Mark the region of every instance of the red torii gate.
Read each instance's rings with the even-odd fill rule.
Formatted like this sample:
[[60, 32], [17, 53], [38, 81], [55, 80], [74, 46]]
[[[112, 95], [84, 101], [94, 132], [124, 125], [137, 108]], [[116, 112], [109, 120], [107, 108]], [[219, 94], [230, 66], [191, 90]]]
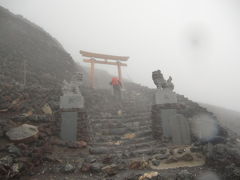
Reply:
[[[84, 51], [80, 50], [80, 54], [84, 57], [88, 57], [91, 59], [84, 59], [83, 61], [87, 63], [91, 63], [90, 77], [91, 85], [92, 88], [95, 88], [95, 75], [94, 77], [95, 71], [95, 64], [101, 64], [112, 65], [116, 65], [118, 69], [118, 76], [121, 83], [123, 83], [122, 77], [121, 66], [127, 66], [127, 64], [125, 63], [120, 62], [122, 61], [126, 61], [130, 58], [127, 56], [117, 56], [101, 54]], [[94, 58], [101, 59], [103, 60], [97, 60]], [[111, 62], [112, 61], [114, 62]]]

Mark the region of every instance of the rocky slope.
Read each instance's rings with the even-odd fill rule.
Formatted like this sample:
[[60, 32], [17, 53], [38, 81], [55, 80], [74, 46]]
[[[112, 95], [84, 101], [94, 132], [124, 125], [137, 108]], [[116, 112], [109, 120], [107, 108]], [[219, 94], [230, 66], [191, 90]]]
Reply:
[[[65, 51], [60, 43], [40, 27], [21, 17], [13, 14], [3, 7], [0, 7], [0, 77], [0, 111], [4, 112], [25, 113], [32, 111], [35, 113], [41, 113], [41, 109], [44, 104], [48, 102], [54, 110], [57, 104], [53, 102], [58, 99], [60, 94], [60, 86], [64, 78], [68, 80], [77, 69], [77, 66], [69, 54]], [[24, 78], [25, 80], [25, 86], [24, 83]]]
[[20, 16], [15, 15], [10, 12], [2, 7], [0, 7], [0, 53], [0, 75], [8, 78], [22, 84], [24, 80], [24, 65], [25, 63], [26, 77], [26, 84], [31, 85], [32, 83], [44, 86], [48, 86], [52, 83], [47, 82], [58, 82], [63, 80], [69, 78], [76, 68], [76, 66], [73, 60], [69, 54], [64, 50], [60, 43], [41, 28]]
[[[61, 94], [60, 86], [64, 78], [68, 80], [77, 69], [76, 65], [71, 57], [63, 48], [60, 43], [41, 28], [20, 16], [15, 15], [4, 8], [0, 6], [0, 84], [0, 163], [0, 179], [4, 179], [15, 178], [20, 175], [26, 170], [31, 169], [42, 163], [42, 154], [49, 151], [48, 146], [49, 137], [57, 133], [56, 128], [56, 121], [53, 121], [57, 115], [59, 108], [59, 97]], [[5, 136], [7, 131], [24, 123], [36, 125], [39, 131], [38, 141], [29, 144], [21, 143], [16, 146], [9, 141]], [[24, 86], [24, 72], [26, 79]]]

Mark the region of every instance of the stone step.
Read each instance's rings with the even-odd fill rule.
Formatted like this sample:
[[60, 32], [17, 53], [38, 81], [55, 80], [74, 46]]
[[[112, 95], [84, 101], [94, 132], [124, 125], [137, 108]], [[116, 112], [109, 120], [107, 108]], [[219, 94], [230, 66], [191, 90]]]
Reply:
[[154, 140], [153, 139], [152, 134], [151, 136], [139, 137], [134, 138], [130, 139], [125, 139], [121, 141], [123, 141], [125, 145], [130, 144], [135, 144], [142, 143], [150, 141]]
[[105, 117], [99, 114], [100, 115], [89, 115], [89, 117], [87, 118], [94, 119], [111, 119], [126, 118], [131, 118], [138, 117], [147, 116], [151, 116], [151, 112], [144, 112], [146, 113], [141, 113], [129, 115], [128, 113], [128, 115], [124, 115], [120, 116], [116, 115], [107, 116]]
[[123, 141], [125, 143], [132, 143], [143, 142], [148, 140], [152, 140], [152, 132], [150, 131], [145, 131], [147, 132], [136, 133], [136, 136], [131, 139], [124, 138], [123, 136], [115, 135], [101, 135], [95, 136], [94, 140], [95, 144], [97, 142], [102, 142], [100, 143], [106, 142], [110, 142]]
[[127, 144], [123, 143], [119, 145], [117, 145], [106, 143], [97, 143], [92, 145], [93, 147], [100, 148], [107, 147], [111, 149], [116, 149], [120, 150], [121, 148], [121, 150], [128, 149], [128, 150], [132, 149], [136, 149], [150, 147], [156, 145], [156, 141], [154, 140], [149, 140], [151, 141], [147, 141], [136, 143], [129, 143]]
[[112, 132], [114, 133], [115, 131], [119, 131], [123, 130], [131, 132], [137, 131], [141, 131], [146, 129], [150, 129], [151, 131], [151, 124], [146, 124], [148, 123], [144, 124], [136, 123], [134, 124], [130, 123], [129, 125], [129, 122], [126, 126], [126, 124], [110, 124], [106, 125], [108, 124], [103, 124], [93, 125], [92, 128], [94, 131], [95, 132]]
[[90, 123], [102, 123], [117, 122], [125, 123], [130, 122], [142, 122], [147, 121], [151, 122], [151, 117], [134, 117], [130, 118], [117, 118], [113, 119], [115, 118], [109, 119], [88, 119], [92, 122]]
[[123, 136], [128, 133], [133, 133], [139, 135], [140, 133], [140, 135], [144, 132], [152, 132], [152, 129], [149, 127], [142, 127], [138, 128], [137, 127], [133, 128], [123, 128], [107, 129], [101, 129], [101, 131], [93, 130], [97, 133], [95, 134], [102, 135], [116, 135]]
[[115, 123], [109, 122], [111, 123], [104, 123], [90, 124], [90, 125], [94, 131], [98, 132], [102, 130], [115, 129], [120, 129], [124, 128], [129, 130], [130, 131], [137, 131], [141, 130], [145, 128], [149, 129], [150, 128], [151, 130], [152, 126], [152, 123], [148, 122], [136, 122], [120, 123]]
[[114, 143], [120, 142], [126, 145], [133, 144], [143, 143], [145, 142], [152, 141], [153, 139], [153, 137], [151, 136], [148, 136], [144, 137], [137, 137], [130, 139], [122, 139], [120, 138], [116, 140], [108, 139], [104, 138], [106, 139], [102, 139], [102, 142], [99, 137], [99, 139], [95, 139], [93, 143], [94, 144], [100, 144], [98, 145], [102, 144], [105, 145], [103, 144], [107, 144], [111, 142], [116, 142]]
[[114, 122], [113, 123], [117, 122], [115, 123], [119, 122], [124, 123], [139, 122], [147, 122], [151, 123], [151, 118], [149, 117], [136, 117], [132, 118], [126, 118], [110, 119], [90, 119], [90, 123], [93, 124], [110, 123]]
[[131, 156], [140, 157], [138, 156], [145, 155], [152, 155], [158, 153], [159, 150], [163, 148], [161, 145], [157, 146], [158, 145], [155, 145], [145, 148], [136, 149], [131, 151]]
[[148, 136], [152, 134], [152, 132], [151, 128], [140, 130], [142, 131], [137, 131], [137, 132], [133, 130], [131, 131], [125, 128], [120, 128], [122, 129], [114, 130], [108, 130], [104, 132], [105, 131], [100, 131], [96, 132], [96, 135], [99, 136], [104, 136], [102, 137], [106, 136], [109, 137], [114, 136], [114, 139], [116, 135], [118, 137], [116, 138], [121, 138], [123, 136], [128, 133], [134, 133], [135, 135], [135, 137], [141, 137]]
[[154, 144], [146, 147], [138, 148], [129, 148], [131, 149], [125, 148], [116, 148], [102, 147], [98, 147], [90, 148], [90, 150], [89, 150], [91, 154], [105, 154], [109, 155], [120, 154], [118, 155], [127, 154], [125, 153], [130, 154], [125, 158], [129, 158], [138, 157], [144, 155], [151, 155], [159, 153], [160, 151], [163, 147], [161, 144], [156, 144], [156, 143]]

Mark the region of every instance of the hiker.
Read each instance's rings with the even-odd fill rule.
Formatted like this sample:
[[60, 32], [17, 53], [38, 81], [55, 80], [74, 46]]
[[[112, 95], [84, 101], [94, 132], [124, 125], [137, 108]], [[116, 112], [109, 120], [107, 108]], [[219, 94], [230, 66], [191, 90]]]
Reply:
[[113, 93], [116, 98], [120, 100], [121, 100], [121, 90], [122, 86], [121, 82], [117, 77], [113, 77], [111, 82], [110, 83], [113, 87]]

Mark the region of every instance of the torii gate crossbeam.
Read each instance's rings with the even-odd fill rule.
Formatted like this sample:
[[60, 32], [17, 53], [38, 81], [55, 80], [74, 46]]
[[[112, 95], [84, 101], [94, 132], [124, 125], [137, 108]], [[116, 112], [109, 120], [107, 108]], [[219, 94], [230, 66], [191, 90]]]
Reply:
[[[84, 51], [80, 51], [80, 54], [85, 57], [90, 57], [90, 59], [84, 59], [83, 61], [91, 64], [90, 76], [91, 86], [93, 88], [95, 88], [95, 64], [116, 65], [118, 69], [118, 74], [119, 80], [123, 83], [122, 77], [121, 66], [127, 66], [127, 64], [119, 61], [126, 61], [130, 58], [126, 56], [116, 56], [101, 54], [93, 53]], [[94, 58], [102, 59], [104, 60], [97, 60]]]

